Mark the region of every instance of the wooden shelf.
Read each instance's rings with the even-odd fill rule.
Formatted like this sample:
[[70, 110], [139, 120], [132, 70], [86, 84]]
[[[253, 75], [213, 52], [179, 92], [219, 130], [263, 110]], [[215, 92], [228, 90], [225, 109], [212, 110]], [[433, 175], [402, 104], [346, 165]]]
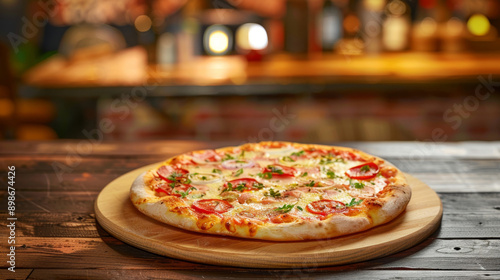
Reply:
[[[457, 54], [427, 53], [395, 53], [376, 56], [311, 55], [307, 58], [299, 58], [286, 55], [276, 55], [261, 62], [248, 62], [241, 56], [213, 57], [200, 57], [190, 62], [177, 65], [165, 70], [156, 65], [144, 66], [144, 71], [134, 70], [137, 77], [125, 77], [101, 78], [93, 71], [88, 70], [89, 63], [82, 67], [82, 71], [75, 71], [78, 65], [61, 62], [60, 56], [50, 59], [34, 67], [24, 77], [24, 86], [21, 90], [21, 95], [27, 97], [41, 95], [114, 95], [127, 89], [139, 86], [147, 86], [151, 96], [171, 96], [224, 94], [237, 95], [272, 94], [311, 92], [328, 90], [332, 91], [350, 89], [378, 88], [414, 85], [428, 87], [468, 84], [477, 84], [478, 75], [487, 75], [500, 76], [500, 53], [476, 54], [467, 53]], [[108, 71], [105, 75], [112, 75], [112, 71]], [[72, 77], [71, 73], [79, 73]], [[71, 67], [71, 71], [64, 70]]]

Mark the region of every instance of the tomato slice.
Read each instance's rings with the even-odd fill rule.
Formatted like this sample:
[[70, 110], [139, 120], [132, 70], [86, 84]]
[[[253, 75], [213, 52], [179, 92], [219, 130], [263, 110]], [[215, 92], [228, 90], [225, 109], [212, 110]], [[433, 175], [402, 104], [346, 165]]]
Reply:
[[[242, 179], [237, 179], [227, 182], [224, 186], [226, 190], [229, 186], [228, 183], [231, 183], [231, 190], [240, 191], [240, 192], [249, 191], [259, 190], [259, 182], [252, 178], [240, 178]], [[241, 187], [244, 183], [245, 187], [243, 188]]]
[[306, 206], [307, 211], [313, 214], [326, 215], [333, 213], [340, 213], [344, 212], [347, 208], [345, 204], [339, 201], [333, 200], [319, 200], [311, 203]]
[[209, 214], [215, 214], [213, 213], [221, 214], [228, 211], [229, 210], [234, 207], [231, 204], [226, 201], [218, 199], [205, 199], [196, 201], [192, 204], [192, 208], [199, 212]]
[[184, 175], [189, 173], [189, 171], [185, 169], [174, 167], [169, 165], [165, 165], [160, 167], [157, 171], [158, 176], [164, 180], [168, 182], [172, 182], [176, 180]]
[[353, 179], [357, 179], [364, 180], [373, 178], [377, 175], [379, 171], [379, 167], [374, 163], [372, 162], [368, 162], [370, 163], [365, 163], [351, 168], [345, 173], [349, 178]]
[[292, 167], [282, 166], [284, 165], [273, 164], [275, 165], [269, 165], [263, 169], [262, 173], [271, 173], [273, 178], [274, 177], [294, 177], [296, 173], [296, 169]]

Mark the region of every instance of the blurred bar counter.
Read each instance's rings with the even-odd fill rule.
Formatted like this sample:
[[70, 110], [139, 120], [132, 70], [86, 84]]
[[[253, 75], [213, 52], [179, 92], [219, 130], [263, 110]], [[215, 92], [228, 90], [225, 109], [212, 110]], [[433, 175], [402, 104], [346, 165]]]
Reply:
[[71, 63], [56, 55], [30, 69], [23, 77], [24, 84], [20, 91], [21, 97], [46, 96], [70, 96], [76, 93], [79, 97], [114, 96], [128, 87], [149, 86], [151, 96], [189, 96], [217, 94], [230, 95], [250, 95], [296, 93], [305, 93], [309, 91], [363, 88], [367, 86], [383, 89], [389, 85], [419, 85], [425, 87], [433, 87], [451, 84], [478, 84], [478, 76], [484, 75], [496, 77], [500, 76], [500, 53], [460, 53], [452, 54], [430, 53], [396, 53], [373, 56], [351, 56], [328, 54], [322, 54], [306, 59], [301, 59], [287, 55], [277, 55], [265, 61], [259, 62], [248, 62], [241, 56], [200, 57], [189, 62], [173, 66], [169, 69], [162, 69], [158, 66], [145, 64], [145, 53], [141, 48], [137, 47], [106, 58], [94, 61], [88, 60]]

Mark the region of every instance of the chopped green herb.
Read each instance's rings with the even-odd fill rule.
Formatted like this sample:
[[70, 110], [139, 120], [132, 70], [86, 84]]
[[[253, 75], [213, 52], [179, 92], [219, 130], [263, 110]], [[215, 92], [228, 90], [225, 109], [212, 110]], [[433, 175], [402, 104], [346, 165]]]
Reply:
[[289, 156], [285, 156], [281, 159], [284, 161], [289, 162], [294, 162], [296, 161]]
[[303, 211], [303, 208], [300, 206], [296, 206], [296, 207], [298, 210]]
[[223, 159], [224, 161], [227, 160], [231, 160], [235, 158], [229, 154], [226, 153]]
[[331, 171], [326, 172], [328, 173], [326, 174], [329, 179], [334, 179], [336, 176], [334, 172], [330, 170]]
[[367, 165], [365, 165], [361, 167], [360, 170], [360, 171], [365, 172], [366, 172], [370, 171], [370, 167]]
[[247, 187], [246, 188], [246, 183], [242, 183], [238, 184], [235, 188], [235, 190], [240, 191], [242, 191], [246, 189]]
[[275, 208], [274, 211], [278, 211], [282, 213], [286, 213], [291, 211], [293, 209], [294, 205], [292, 204], [285, 204], [281, 207]]
[[262, 183], [254, 183], [253, 186], [254, 188], [261, 189], [265, 187]]
[[213, 168], [212, 173], [215, 173], [222, 174], [222, 171], [219, 169], [214, 169]]
[[291, 155], [294, 156], [302, 156], [304, 153], [303, 149], [302, 151], [292, 153]]
[[174, 192], [181, 195], [181, 198], [185, 198], [189, 193], [192, 190], [198, 190], [194, 187], [192, 187], [188, 188], [185, 192], [176, 191]]
[[239, 156], [240, 157], [244, 157], [245, 155], [245, 150], [242, 150]]
[[301, 176], [302, 177], [304, 177], [308, 175], [308, 172], [304, 172]]
[[176, 183], [174, 182], [168, 184], [171, 188], [175, 188]]
[[208, 179], [207, 178], [206, 176], [202, 176], [201, 179], [202, 180], [204, 181]]
[[362, 199], [361, 199], [357, 201], [355, 200], [357, 199], [353, 198], [352, 199], [348, 204], [347, 202], [346, 207], [350, 207], [358, 205], [364, 200]]
[[365, 186], [365, 184], [357, 182], [356, 182], [352, 184], [351, 183], [351, 187], [353, 187], [357, 189], [363, 189]]
[[313, 180], [311, 181], [307, 184], [304, 185], [306, 186], [313, 187], [315, 185], [315, 181]]
[[243, 169], [238, 169], [234, 174], [235, 178], [236, 177], [240, 176], [243, 172]]
[[272, 187], [269, 191], [270, 192], [267, 192], [263, 195], [268, 196], [270, 196], [274, 198], [277, 198], [281, 196], [281, 193], [279, 191], [275, 191]]
[[221, 193], [227, 192], [228, 191], [232, 191], [234, 190], [233, 187], [232, 183], [227, 182], [229, 183], [227, 183], [227, 188], [224, 189]]
[[272, 173], [283, 174], [283, 170], [280, 168], [276, 166], [268, 165], [267, 168], [271, 170]]
[[261, 178], [267, 179], [271, 179], [272, 177], [272, 173], [270, 172], [266, 172], [262, 173], [258, 173], [257, 176], [259, 176]]
[[375, 185], [375, 183], [373, 182], [369, 182], [373, 185]]

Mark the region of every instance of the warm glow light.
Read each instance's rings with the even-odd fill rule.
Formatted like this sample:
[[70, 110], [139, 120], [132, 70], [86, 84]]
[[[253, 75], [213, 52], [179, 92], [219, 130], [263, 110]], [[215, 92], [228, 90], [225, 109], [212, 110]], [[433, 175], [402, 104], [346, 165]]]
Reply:
[[474, 35], [479, 36], [483, 36], [487, 34], [489, 32], [490, 28], [490, 23], [487, 17], [481, 14], [476, 14], [472, 16], [471, 16], [467, 23], [467, 26], [470, 32]]
[[205, 49], [209, 54], [216, 55], [222, 55], [228, 53], [231, 47], [232, 43], [232, 38], [229, 29], [221, 25], [212, 25], [205, 31], [204, 38], [204, 43]]
[[236, 34], [237, 42], [239, 48], [247, 50], [253, 49], [254, 50], [262, 50], [268, 47], [268, 38], [266, 30], [261, 25], [253, 23], [247, 23], [239, 27]]
[[252, 49], [257, 50], [261, 50], [266, 48], [268, 44], [268, 39], [266, 30], [260, 25], [256, 24], [252, 24], [250, 28], [249, 29], [249, 43]]
[[137, 30], [141, 32], [145, 32], [149, 30], [151, 28], [152, 24], [152, 20], [146, 15], [139, 15], [135, 20], [134, 24]]
[[222, 53], [227, 50], [228, 46], [228, 37], [224, 32], [220, 31], [216, 31], [212, 33], [211, 33], [209, 37], [209, 46], [210, 50], [216, 53]]

